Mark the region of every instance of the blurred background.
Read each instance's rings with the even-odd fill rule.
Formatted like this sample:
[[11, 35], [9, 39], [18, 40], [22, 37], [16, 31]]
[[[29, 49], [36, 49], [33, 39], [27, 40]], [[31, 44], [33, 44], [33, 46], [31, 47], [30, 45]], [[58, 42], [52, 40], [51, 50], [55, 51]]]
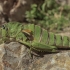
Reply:
[[31, 23], [40, 25], [49, 31], [52, 31], [57, 32], [62, 31], [67, 29], [68, 31], [70, 28], [69, 29], [70, 25], [70, 0], [0, 0], [0, 25], [11, 21], [15, 21], [23, 23]]

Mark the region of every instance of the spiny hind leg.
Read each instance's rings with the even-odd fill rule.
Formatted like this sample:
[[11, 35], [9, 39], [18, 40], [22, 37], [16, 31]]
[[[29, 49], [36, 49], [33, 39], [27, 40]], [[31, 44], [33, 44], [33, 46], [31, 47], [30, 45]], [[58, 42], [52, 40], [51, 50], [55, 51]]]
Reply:
[[32, 60], [33, 57], [32, 50], [32, 41], [30, 41], [30, 48], [28, 54], [29, 52], [29, 56]]

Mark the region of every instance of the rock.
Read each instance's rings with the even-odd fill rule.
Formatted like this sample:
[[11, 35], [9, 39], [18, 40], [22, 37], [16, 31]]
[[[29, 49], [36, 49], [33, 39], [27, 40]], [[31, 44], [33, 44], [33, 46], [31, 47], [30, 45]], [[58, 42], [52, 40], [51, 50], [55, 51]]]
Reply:
[[5, 69], [2, 67], [4, 67], [2, 59], [5, 53], [4, 44], [1, 44], [0, 47], [0, 70], [1, 70]]
[[[70, 61], [70, 56], [68, 55], [70, 52], [60, 52], [62, 53], [58, 53], [54, 55], [53, 55], [51, 59], [49, 59], [49, 61], [43, 65], [40, 69], [40, 70], [70, 70], [70, 65], [69, 67]], [[44, 68], [45, 69], [43, 69], [43, 68]]]
[[22, 60], [22, 59], [26, 54], [25, 49], [27, 48], [23, 46], [25, 45], [22, 45], [16, 42], [12, 42], [8, 44], [1, 44], [0, 47], [0, 70], [20, 70], [22, 66], [21, 64]]
[[39, 2], [42, 3], [43, 1], [44, 0], [39, 1], [33, 0], [0, 0], [0, 12], [1, 10], [3, 15], [4, 15], [6, 22], [7, 20], [12, 21], [23, 21], [25, 18], [25, 12], [30, 10], [31, 8], [31, 4], [35, 4], [33, 3], [39, 4]]
[[[59, 53], [47, 53], [41, 55], [43, 56], [37, 56], [33, 55], [33, 59], [31, 58], [30, 57], [28, 51], [29, 53], [29, 49], [27, 48], [25, 48], [27, 47], [23, 45], [18, 43], [19, 42], [11, 42], [8, 44], [1, 44], [0, 47], [0, 70], [70, 70], [70, 50], [65, 50], [61, 51], [63, 50], [59, 51]], [[37, 53], [35, 54], [39, 55], [42, 53]], [[34, 53], [33, 51], [32, 53]]]
[[24, 50], [25, 52], [25, 47], [22, 45], [16, 42], [12, 42], [8, 44], [5, 44], [4, 49], [5, 47], [5, 53], [3, 57], [4, 70], [20, 70], [22, 65], [21, 64], [22, 59], [25, 55], [25, 54]]

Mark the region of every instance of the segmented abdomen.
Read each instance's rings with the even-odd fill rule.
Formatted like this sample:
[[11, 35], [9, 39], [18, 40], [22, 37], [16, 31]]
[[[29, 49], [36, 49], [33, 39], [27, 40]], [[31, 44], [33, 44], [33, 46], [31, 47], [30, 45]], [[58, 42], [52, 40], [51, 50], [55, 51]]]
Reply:
[[61, 35], [57, 35], [51, 32], [49, 32], [41, 27], [37, 25], [31, 24], [26, 24], [28, 25], [24, 25], [24, 29], [28, 29], [32, 31], [33, 31], [33, 33], [34, 41], [39, 42], [53, 46], [51, 45], [55, 46], [54, 45], [58, 47], [59, 48], [66, 48], [70, 47], [70, 44], [69, 37], [65, 36], [62, 37]]

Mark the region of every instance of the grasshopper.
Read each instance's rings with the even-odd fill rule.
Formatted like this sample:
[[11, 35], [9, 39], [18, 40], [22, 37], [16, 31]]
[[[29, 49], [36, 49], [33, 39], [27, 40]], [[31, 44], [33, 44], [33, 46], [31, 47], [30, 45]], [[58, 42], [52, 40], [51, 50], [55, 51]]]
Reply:
[[38, 25], [30, 24], [21, 24], [17, 22], [10, 22], [4, 25], [5, 26], [3, 29], [3, 26], [1, 32], [2, 38], [4, 38], [6, 39], [2, 39], [6, 41], [7, 39], [6, 38], [8, 38], [10, 42], [10, 38], [12, 38], [12, 41], [14, 38], [16, 42], [17, 41], [26, 45], [30, 47], [31, 50], [34, 50], [42, 52], [44, 51], [49, 52], [57, 52], [55, 51], [59, 48], [69, 48], [70, 46], [70, 42], [68, 37], [66, 36], [62, 37], [61, 35], [57, 35], [51, 32], [49, 32], [43, 28]]

